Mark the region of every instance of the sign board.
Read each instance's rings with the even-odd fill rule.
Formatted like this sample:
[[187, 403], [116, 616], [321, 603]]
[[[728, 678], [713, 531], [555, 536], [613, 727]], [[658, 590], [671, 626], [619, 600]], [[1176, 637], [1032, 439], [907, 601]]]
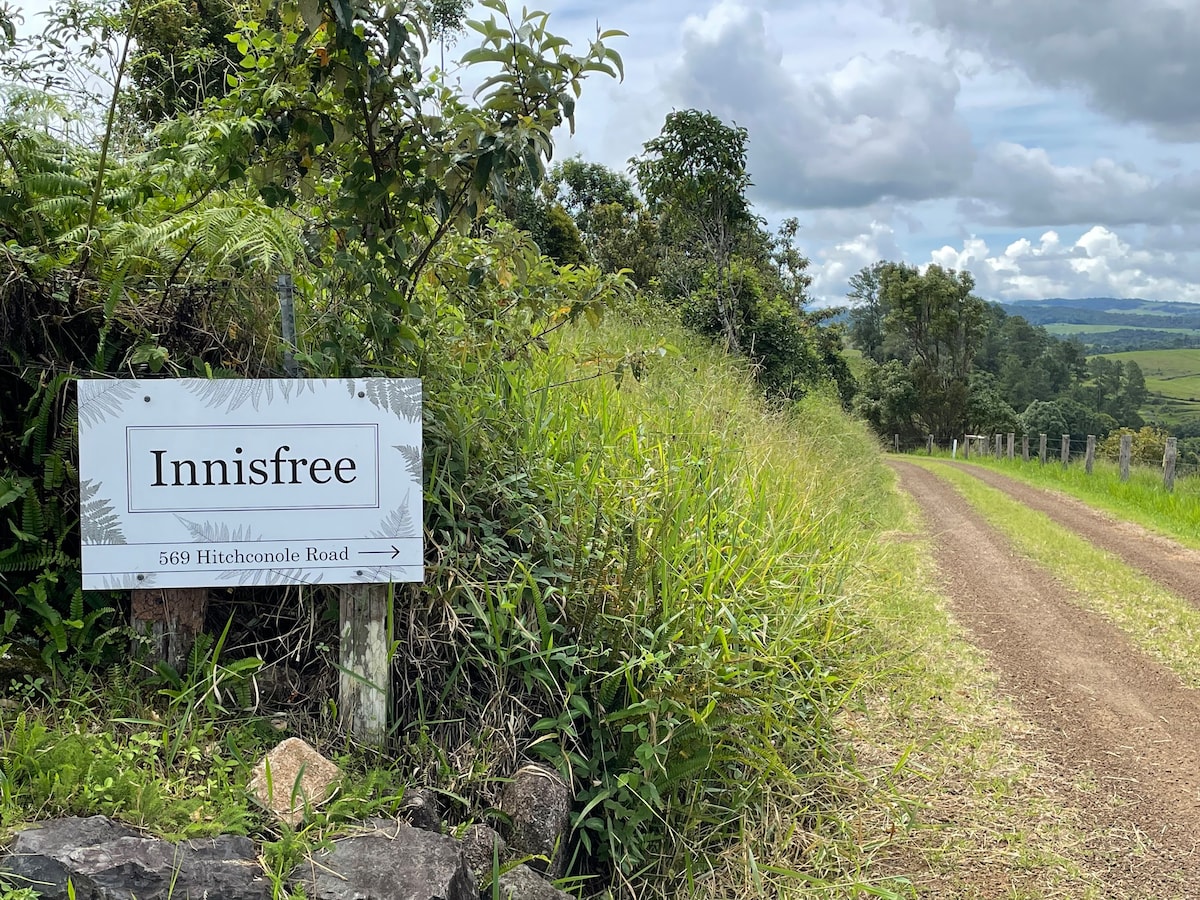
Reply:
[[421, 381], [373, 378], [337, 380], [295, 379], [273, 380], [79, 380], [78, 394], [83, 585], [85, 589], [167, 588], [245, 585], [384, 583], [423, 580]]

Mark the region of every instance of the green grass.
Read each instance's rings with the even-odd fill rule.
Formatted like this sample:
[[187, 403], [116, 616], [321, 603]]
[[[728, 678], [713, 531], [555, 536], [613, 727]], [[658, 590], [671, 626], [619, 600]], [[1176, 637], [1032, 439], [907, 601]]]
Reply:
[[1165, 423], [1169, 426], [1193, 422], [1200, 417], [1200, 348], [1133, 351], [1106, 355], [1108, 359], [1136, 362], [1143, 371], [1150, 396], [1142, 411], [1143, 416], [1151, 421]]
[[1200, 549], [1200, 475], [1177, 478], [1174, 493], [1165, 491], [1161, 470], [1143, 466], [1132, 466], [1130, 481], [1120, 482], [1118, 465], [1097, 459], [1091, 477], [1078, 459], [1065, 469], [1059, 462], [1049, 462], [1043, 467], [1035, 460], [1028, 462], [972, 457], [971, 463], [994, 469], [1030, 484], [1062, 491], [1098, 508], [1172, 538], [1188, 546]]
[[[270, 875], [278, 881], [312, 847], [361, 815], [392, 814], [411, 783], [442, 790], [450, 824], [488, 819], [498, 786], [520, 758], [537, 757], [558, 767], [577, 791], [569, 853], [576, 874], [612, 867], [614, 897], [909, 897], [919, 893], [904, 876], [914, 874], [937, 896], [977, 896], [1000, 879], [1014, 896], [1090, 896], [1092, 880], [1071, 853], [1075, 814], [1051, 803], [1039, 759], [1013, 740], [1029, 727], [995, 695], [994, 680], [946, 615], [924, 543], [903, 539], [915, 527], [871, 436], [823, 395], [783, 411], [763, 405], [744, 370], [675, 328], [611, 323], [559, 334], [550, 350], [505, 370], [484, 371], [466, 422], [499, 421], [508, 431], [479, 423], [433, 462], [429, 491], [442, 490], [443, 467], [478, 453], [491, 461], [452, 502], [461, 536], [438, 532], [429, 588], [406, 597], [406, 639], [396, 645], [396, 689], [405, 706], [403, 738], [385, 760], [340, 738], [328, 715], [262, 717], [212, 704], [211, 681], [251, 670], [215, 662], [154, 692], [106, 672], [14, 688], [0, 714], [0, 829], [62, 813], [104, 812], [169, 837], [243, 831], [260, 842]], [[276, 826], [246, 801], [245, 786], [263, 748], [290, 733], [303, 733], [349, 772], [337, 798], [296, 831]], [[443, 556], [453, 537], [482, 558], [497, 548], [534, 547], [501, 572]]]
[[1136, 645], [1173, 670], [1188, 685], [1200, 688], [1200, 610], [1133, 570], [1113, 556], [1052, 521], [1047, 515], [1033, 510], [973, 477], [970, 473], [933, 461], [913, 459], [951, 483], [989, 522], [1007, 535], [1021, 553], [1043, 566], [1076, 592], [1070, 599], [1112, 621]]
[[1086, 826], [1080, 813], [1065, 801], [1050, 764], [1022, 740], [1035, 729], [1000, 695], [984, 654], [967, 641], [947, 611], [926, 540], [919, 538], [916, 509], [909, 498], [889, 491], [884, 531], [875, 552], [865, 557], [860, 576], [848, 585], [848, 594], [872, 624], [862, 637], [873, 646], [876, 669], [862, 707], [847, 716], [867, 785], [859, 828], [877, 841], [871, 871], [908, 873], [922, 897], [950, 898], [1009, 897], [1047, 898], [1104, 896], [1103, 885], [1079, 856]]
[[[889, 477], [868, 432], [845, 417], [830, 397], [814, 397], [785, 412], [768, 412], [726, 358], [675, 331], [613, 327], [596, 335], [575, 332], [545, 378], [551, 383], [576, 382], [603, 347], [624, 351], [670, 344], [677, 351], [652, 361], [641, 382], [588, 379], [552, 392], [534, 435], [563, 474], [554, 504], [565, 521], [600, 523], [596, 549], [597, 576], [566, 588], [578, 619], [598, 618], [606, 645], [621, 649], [621, 679], [636, 673], [639, 689], [621, 702], [638, 711], [616, 727], [658, 728], [655, 752], [639, 775], [672, 801], [663, 843], [649, 861], [670, 896], [689, 877], [709, 896], [842, 895], [893, 888], [867, 885], [853, 877], [862, 850], [841, 809], [844, 787], [857, 779], [834, 720], [855, 697], [862, 679], [848, 650], [862, 621], [843, 595], [843, 586], [869, 550]], [[708, 761], [700, 767], [672, 768], [689, 757]]]
[[1195, 335], [1200, 334], [1200, 329], [1121, 325], [1113, 324], [1089, 324], [1051, 323], [1043, 326], [1047, 332], [1057, 335], [1086, 334], [1102, 334], [1120, 331], [1152, 331], [1179, 334]]
[[[890, 477], [866, 428], [844, 416], [833, 397], [815, 396], [785, 411], [766, 407], [743, 369], [678, 329], [608, 323], [599, 330], [560, 331], [549, 350], [478, 372], [469, 392], [438, 400], [464, 404], [463, 415], [443, 420], [471, 424], [431, 460], [427, 487], [456, 518], [438, 526], [426, 589], [405, 596], [405, 633], [395, 646], [396, 694], [405, 718], [386, 763], [339, 737], [329, 715], [282, 716], [279, 731], [263, 718], [213, 704], [207, 682], [241, 667], [215, 664], [161, 693], [127, 684], [115, 694], [104, 671], [14, 694], [19, 714], [5, 707], [0, 825], [7, 831], [46, 816], [101, 811], [170, 837], [235, 830], [259, 840], [275, 877], [357, 815], [393, 812], [400, 792], [412, 781], [444, 792], [450, 824], [487, 819], [502, 781], [524, 758], [539, 758], [557, 767], [577, 792], [567, 854], [574, 875], [597, 873], [616, 896], [906, 896], [905, 882], [864, 872], [871, 852], [848, 812], [861, 780], [840, 721], [871, 679], [857, 642], [870, 626], [844, 590], [868, 559], [886, 510]], [[352, 772], [336, 800], [296, 833], [274, 825], [246, 802], [245, 785], [265, 745], [299, 732]], [[458, 483], [445, 476], [457, 464], [474, 474]], [[477, 560], [509, 560], [503, 569]]]

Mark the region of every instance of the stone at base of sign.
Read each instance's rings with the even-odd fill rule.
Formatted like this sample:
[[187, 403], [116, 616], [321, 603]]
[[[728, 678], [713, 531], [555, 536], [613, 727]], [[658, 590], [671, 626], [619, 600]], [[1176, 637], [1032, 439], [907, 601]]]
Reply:
[[303, 821], [308, 811], [320, 805], [332, 795], [334, 785], [341, 773], [337, 766], [300, 738], [288, 738], [271, 750], [255, 768], [249, 789], [253, 799], [283, 822], [294, 827]]
[[555, 879], [563, 874], [564, 864], [563, 847], [569, 826], [569, 814], [572, 798], [571, 790], [555, 770], [543, 765], [528, 764], [515, 771], [502, 793], [498, 807], [511, 819], [511, 834], [510, 847], [518, 853], [537, 858], [529, 861], [537, 870]]

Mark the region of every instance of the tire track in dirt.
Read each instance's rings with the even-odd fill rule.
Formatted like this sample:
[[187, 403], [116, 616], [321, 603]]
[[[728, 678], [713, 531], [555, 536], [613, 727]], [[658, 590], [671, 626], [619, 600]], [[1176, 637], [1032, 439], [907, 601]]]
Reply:
[[1060, 773], [1065, 795], [1089, 825], [1084, 848], [1089, 868], [1103, 876], [1107, 897], [1200, 897], [1200, 692], [1184, 687], [1174, 673], [1139, 653], [1112, 624], [1069, 601], [1072, 592], [1045, 570], [1023, 557], [942, 478], [908, 462], [890, 461], [921, 510], [953, 614], [999, 674], [1001, 689], [1039, 730], [1033, 740]]
[[961, 463], [945, 462], [943, 464], [967, 473], [1029, 507], [1043, 513], [1057, 523], [1086, 539], [1095, 546], [1110, 553], [1194, 605], [1200, 607], [1200, 552], [1186, 547], [1133, 523], [1121, 521], [1072, 497], [1052, 491], [1032, 486], [993, 471]]

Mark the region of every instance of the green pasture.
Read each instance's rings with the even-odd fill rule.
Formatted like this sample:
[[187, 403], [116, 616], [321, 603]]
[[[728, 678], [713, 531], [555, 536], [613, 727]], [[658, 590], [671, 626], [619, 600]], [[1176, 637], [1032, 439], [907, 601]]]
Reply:
[[1049, 334], [1060, 335], [1085, 334], [1102, 334], [1120, 331], [1147, 331], [1164, 332], [1176, 334], [1200, 335], [1200, 330], [1189, 328], [1156, 327], [1106, 324], [1051, 323], [1043, 326]]

